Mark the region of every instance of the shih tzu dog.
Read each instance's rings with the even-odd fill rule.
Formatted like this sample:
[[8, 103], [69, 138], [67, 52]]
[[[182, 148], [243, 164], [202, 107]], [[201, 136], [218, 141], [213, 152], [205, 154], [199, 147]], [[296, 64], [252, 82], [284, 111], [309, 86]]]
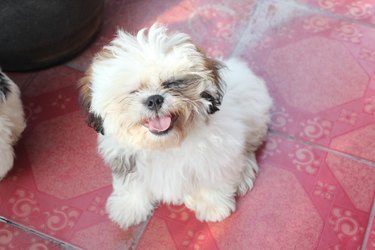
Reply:
[[270, 117], [271, 100], [263, 80], [254, 75], [244, 62], [238, 59], [232, 59], [222, 62], [209, 58], [194, 44], [189, 36], [183, 33], [167, 31], [166, 26], [154, 25], [149, 29], [142, 29], [135, 37], [120, 30], [112, 42], [96, 55], [91, 66], [80, 83], [81, 102], [88, 115], [88, 122], [99, 134], [98, 141], [100, 154], [113, 173], [113, 192], [107, 200], [107, 211], [111, 219], [124, 228], [144, 221], [152, 212], [157, 203], [184, 204], [195, 213], [198, 219], [204, 221], [220, 221], [229, 216], [235, 209], [235, 195], [243, 195], [252, 188], [258, 169], [254, 151], [264, 142]]
[[22, 105], [20, 98], [20, 91], [17, 85], [3, 73], [0, 68], [0, 180], [5, 177], [5, 176], [12, 167], [14, 159], [14, 152], [13, 147], [16, 142], [25, 128], [26, 124], [24, 118], [24, 113]]

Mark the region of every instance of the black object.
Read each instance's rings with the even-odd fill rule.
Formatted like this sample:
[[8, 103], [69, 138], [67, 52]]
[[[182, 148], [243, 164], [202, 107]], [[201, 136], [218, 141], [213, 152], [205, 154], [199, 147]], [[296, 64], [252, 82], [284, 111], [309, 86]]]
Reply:
[[161, 108], [164, 101], [164, 97], [160, 95], [151, 95], [153, 96], [148, 97], [145, 103], [145, 104], [149, 109], [153, 111], [157, 111]]
[[37, 69], [53, 65], [69, 59], [86, 47], [98, 31], [101, 25], [103, 17], [104, 0], [0, 0], [0, 65], [4, 70], [11, 71], [21, 71]]

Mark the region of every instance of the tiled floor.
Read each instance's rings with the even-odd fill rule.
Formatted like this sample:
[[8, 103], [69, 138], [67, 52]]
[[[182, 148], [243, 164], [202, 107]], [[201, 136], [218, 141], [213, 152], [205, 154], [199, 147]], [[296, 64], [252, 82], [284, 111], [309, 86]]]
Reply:
[[[6, 179], [0, 183], [0, 215], [20, 225], [45, 234], [69, 248], [98, 249], [295, 249], [375, 249], [374, 205], [375, 191], [375, 0], [243, 0], [184, 0], [152, 1], [108, 0], [106, 6], [106, 16], [103, 28], [95, 43], [78, 57], [64, 65], [33, 73], [15, 73], [9, 74], [21, 87], [29, 125], [17, 147], [17, 159], [14, 169]], [[237, 211], [222, 223], [200, 223], [194, 217], [193, 213], [184, 207], [161, 205], [147, 223], [122, 231], [107, 219], [104, 209], [105, 200], [111, 191], [110, 172], [96, 153], [96, 134], [85, 125], [78, 108], [76, 83], [95, 52], [112, 37], [117, 26], [133, 32], [156, 21], [166, 23], [173, 29], [178, 29], [191, 34], [195, 41], [211, 55], [226, 57], [233, 55], [245, 58], [258, 74], [265, 78], [275, 102], [270, 137], [258, 155], [261, 170], [253, 190], [238, 201]], [[59, 248], [37, 235], [28, 233], [0, 222], [0, 249], [26, 249], [37, 243], [40, 248]]]

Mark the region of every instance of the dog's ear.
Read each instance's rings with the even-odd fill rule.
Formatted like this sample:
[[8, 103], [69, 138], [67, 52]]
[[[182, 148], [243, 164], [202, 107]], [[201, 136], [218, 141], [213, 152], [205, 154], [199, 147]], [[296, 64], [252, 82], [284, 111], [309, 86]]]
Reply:
[[92, 90], [91, 89], [91, 69], [89, 69], [85, 74], [85, 75], [79, 82], [80, 97], [79, 98], [81, 108], [86, 118], [86, 121], [88, 125], [94, 129], [95, 129], [95, 131], [104, 135], [103, 121], [101, 117], [91, 111]]
[[205, 99], [211, 103], [209, 107], [208, 114], [212, 114], [219, 110], [219, 107], [221, 104], [223, 96], [225, 84], [222, 80], [220, 76], [220, 70], [224, 66], [219, 62], [213, 59], [211, 59], [206, 56], [205, 57], [205, 66], [210, 75], [211, 80], [212, 84], [211, 83], [210, 89], [206, 90], [201, 93], [201, 97]]

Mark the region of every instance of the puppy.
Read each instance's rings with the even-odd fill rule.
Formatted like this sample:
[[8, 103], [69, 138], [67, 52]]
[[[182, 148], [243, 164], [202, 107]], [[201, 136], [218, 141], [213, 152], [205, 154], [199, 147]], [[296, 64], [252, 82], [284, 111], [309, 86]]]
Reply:
[[0, 68], [0, 180], [5, 177], [8, 171], [12, 168], [14, 159], [14, 153], [13, 146], [16, 142], [25, 128], [26, 124], [24, 118], [24, 113], [21, 102], [20, 97], [20, 92], [18, 86], [3, 73]]
[[195, 213], [198, 219], [204, 221], [220, 221], [229, 216], [235, 209], [235, 195], [243, 195], [252, 188], [258, 168], [254, 152], [262, 143], [265, 138], [270, 117], [269, 113], [272, 102], [263, 80], [254, 75], [244, 62], [235, 58], [222, 62], [209, 58], [193, 43], [187, 34], [176, 32], [168, 32], [166, 27], [154, 24], [149, 30], [143, 29], [135, 36], [119, 31], [116, 38], [95, 57], [91, 66], [80, 83], [81, 100], [83, 108], [88, 112], [88, 123], [99, 133], [98, 142], [100, 153], [113, 172], [113, 192], [107, 200], [107, 211], [111, 219], [124, 228], [137, 224], [147, 219], [158, 202], [174, 204], [184, 204]]

